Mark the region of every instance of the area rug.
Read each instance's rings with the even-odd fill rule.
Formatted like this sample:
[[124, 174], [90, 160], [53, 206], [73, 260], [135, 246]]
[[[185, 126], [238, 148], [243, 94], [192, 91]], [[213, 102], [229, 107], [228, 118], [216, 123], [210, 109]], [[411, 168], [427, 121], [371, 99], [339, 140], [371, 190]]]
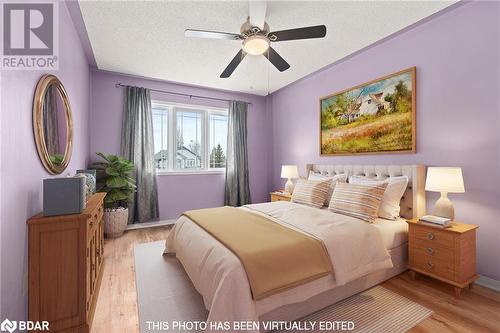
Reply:
[[201, 295], [196, 291], [180, 263], [175, 256], [167, 255], [162, 255], [164, 248], [165, 240], [135, 245], [134, 251], [136, 282], [138, 305], [139, 325], [141, 333], [152, 332], [180, 332], [165, 326], [175, 321], [205, 321], [209, 315], [205, 308]]
[[[205, 321], [208, 315], [204, 306], [202, 298], [194, 288], [182, 266], [174, 256], [162, 256], [165, 241], [159, 241], [136, 245], [134, 250], [135, 262], [136, 282], [138, 297], [139, 323], [141, 333], [162, 331], [167, 332], [176, 332], [183, 331], [178, 329], [173, 330], [167, 325], [175, 321]], [[381, 286], [377, 286], [339, 302], [297, 321], [297, 326], [301, 328], [300, 332], [324, 332], [319, 327], [320, 322], [326, 323], [340, 321], [352, 322], [354, 326], [349, 332], [370, 333], [394, 333], [405, 332], [432, 314], [432, 311]], [[291, 328], [287, 330], [277, 330], [273, 332], [299, 332]], [[305, 325], [312, 322], [318, 323], [315, 328]]]
[[[353, 330], [350, 332], [369, 333], [394, 333], [405, 332], [415, 326], [433, 313], [431, 310], [420, 305], [381, 286], [377, 286], [339, 302], [304, 318], [296, 322], [304, 324], [312, 322], [328, 322], [343, 321], [352, 322]], [[325, 331], [317, 328], [308, 330], [308, 332], [323, 332]], [[291, 330], [279, 330], [274, 332], [297, 332], [297, 330], [289, 329]]]

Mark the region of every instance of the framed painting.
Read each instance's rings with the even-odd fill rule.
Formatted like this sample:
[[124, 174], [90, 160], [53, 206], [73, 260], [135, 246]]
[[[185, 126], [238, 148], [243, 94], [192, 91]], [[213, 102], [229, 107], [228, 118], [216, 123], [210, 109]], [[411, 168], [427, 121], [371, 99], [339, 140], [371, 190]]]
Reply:
[[364, 154], [410, 153], [416, 151], [416, 125], [415, 121], [416, 103], [416, 68], [413, 67], [321, 98], [320, 103], [320, 156]]

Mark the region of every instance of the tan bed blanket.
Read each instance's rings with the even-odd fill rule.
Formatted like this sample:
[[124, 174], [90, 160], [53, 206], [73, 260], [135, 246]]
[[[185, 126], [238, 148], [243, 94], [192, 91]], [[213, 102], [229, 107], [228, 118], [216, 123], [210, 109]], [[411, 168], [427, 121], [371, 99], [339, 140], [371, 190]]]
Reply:
[[202, 228], [235, 254], [240, 260], [246, 272], [254, 299], [258, 300], [296, 286], [322, 277], [332, 273], [332, 265], [327, 251], [322, 241], [318, 239], [279, 224], [263, 216], [232, 207], [221, 207], [188, 211], [183, 214]]

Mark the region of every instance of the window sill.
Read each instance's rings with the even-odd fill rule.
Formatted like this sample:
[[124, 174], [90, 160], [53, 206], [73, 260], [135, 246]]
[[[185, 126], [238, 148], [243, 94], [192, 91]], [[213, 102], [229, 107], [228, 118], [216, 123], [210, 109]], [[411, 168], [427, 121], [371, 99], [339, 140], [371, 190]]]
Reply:
[[223, 174], [225, 173], [225, 169], [217, 169], [215, 170], [189, 170], [161, 171], [157, 171], [157, 176], [165, 176], [194, 175], [206, 175]]

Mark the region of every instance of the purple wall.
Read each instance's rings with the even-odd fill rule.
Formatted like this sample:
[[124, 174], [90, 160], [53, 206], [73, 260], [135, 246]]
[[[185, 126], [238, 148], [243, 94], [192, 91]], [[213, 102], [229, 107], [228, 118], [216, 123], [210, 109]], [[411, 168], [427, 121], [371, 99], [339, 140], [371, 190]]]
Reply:
[[[308, 162], [328, 164], [390, 164], [417, 163], [440, 166], [445, 165], [463, 167], [466, 194], [450, 195], [455, 205], [457, 217], [465, 222], [481, 225], [478, 232], [478, 270], [480, 274], [500, 280], [500, 268], [498, 257], [500, 250], [500, 139], [499, 135], [500, 115], [500, 20], [500, 3], [481, 2], [465, 4], [424, 23], [282, 89], [272, 95], [273, 145], [273, 158], [272, 177], [275, 188], [284, 186], [279, 176], [280, 164], [297, 164], [303, 169]], [[412, 66], [417, 66], [417, 154], [329, 157], [319, 157], [319, 98], [329, 94]], [[431, 193], [428, 197], [428, 208], [433, 206], [436, 196]]]
[[[96, 160], [95, 152], [100, 151], [107, 153], [120, 154], [120, 136], [124, 95], [124, 89], [115, 87], [116, 83], [139, 86], [155, 89], [220, 98], [242, 100], [254, 103], [249, 106], [248, 117], [248, 144], [250, 183], [252, 198], [254, 202], [261, 202], [268, 199], [268, 170], [270, 158], [269, 141], [270, 123], [267, 119], [266, 104], [265, 97], [230, 92], [197, 87], [106, 72], [96, 70], [92, 72], [92, 98], [90, 136], [90, 160]], [[213, 207], [223, 205], [224, 191], [224, 174], [207, 174], [203, 175], [157, 175], [159, 193], [160, 219], [172, 219], [177, 217], [184, 211], [190, 209]], [[194, 103], [209, 106], [227, 106], [227, 103], [207, 100], [198, 100], [152, 92], [152, 99], [189, 104]]]
[[[42, 179], [51, 177], [45, 170], [39, 160], [34, 142], [32, 126], [32, 104], [35, 87], [38, 80], [45, 72], [33, 70], [26, 71], [1, 71], [1, 162], [0, 173], [2, 198], [0, 214], [1, 242], [1, 317], [13, 320], [27, 319], [27, 264], [28, 252], [26, 219], [42, 210]], [[65, 4], [60, 1], [59, 12], [59, 40], [60, 44], [59, 63], [59, 70], [51, 72], [61, 80], [67, 90], [72, 108], [74, 127], [74, 141], [72, 158], [67, 169], [63, 172], [63, 176], [69, 173], [74, 174], [76, 170], [86, 166], [89, 152], [88, 123], [90, 73], [88, 64]]]

